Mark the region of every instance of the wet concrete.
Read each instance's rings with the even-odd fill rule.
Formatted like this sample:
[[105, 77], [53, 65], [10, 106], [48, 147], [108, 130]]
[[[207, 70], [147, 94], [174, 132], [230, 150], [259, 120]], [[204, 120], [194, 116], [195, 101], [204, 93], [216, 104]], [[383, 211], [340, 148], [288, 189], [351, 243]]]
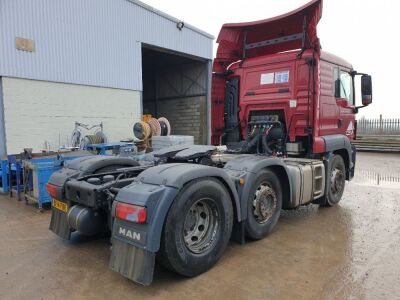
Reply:
[[[337, 207], [327, 209], [312, 205], [293, 211], [284, 212], [274, 232], [266, 239], [241, 245], [231, 243], [219, 263], [207, 273], [192, 279], [186, 279], [157, 267], [153, 285], [146, 287], [139, 286], [108, 269], [109, 245], [107, 238], [94, 240], [77, 238], [72, 242], [63, 242], [48, 230], [50, 212], [39, 213], [35, 207], [0, 195], [0, 299], [144, 299], [148, 298], [165, 299], [400, 299], [400, 183], [390, 181], [385, 185], [358, 172], [360, 176], [347, 185], [342, 201]], [[372, 154], [360, 153], [358, 157], [358, 169], [366, 173], [373, 172], [383, 178], [400, 174], [400, 155]]]

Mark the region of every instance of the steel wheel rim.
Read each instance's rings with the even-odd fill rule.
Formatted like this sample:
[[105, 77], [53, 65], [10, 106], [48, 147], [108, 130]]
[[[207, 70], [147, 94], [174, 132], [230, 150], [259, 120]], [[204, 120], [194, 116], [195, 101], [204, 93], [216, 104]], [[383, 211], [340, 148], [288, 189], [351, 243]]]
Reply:
[[344, 173], [343, 171], [337, 168], [335, 168], [332, 170], [331, 177], [331, 191], [333, 195], [336, 195], [342, 193], [344, 189], [344, 181], [345, 183]]
[[183, 236], [185, 245], [188, 250], [196, 254], [200, 254], [205, 252], [213, 246], [213, 245], [219, 229], [218, 214], [218, 209], [214, 200], [212, 199], [206, 198], [198, 200], [191, 206], [186, 215], [183, 228]]
[[275, 192], [271, 186], [267, 183], [263, 181], [258, 187], [254, 195], [252, 204], [253, 210], [253, 214], [257, 223], [262, 224], [268, 222], [273, 215], [276, 209], [278, 200], [277, 201], [277, 196]]

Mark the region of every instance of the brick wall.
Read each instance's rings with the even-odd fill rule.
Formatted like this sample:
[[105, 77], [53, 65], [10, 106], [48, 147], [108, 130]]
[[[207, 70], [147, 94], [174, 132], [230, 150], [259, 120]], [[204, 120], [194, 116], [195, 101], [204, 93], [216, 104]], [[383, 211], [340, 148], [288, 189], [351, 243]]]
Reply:
[[[171, 125], [173, 135], [193, 135], [195, 144], [207, 144], [207, 133], [206, 110], [206, 96], [199, 96], [197, 97], [192, 97], [176, 99], [164, 100], [158, 102], [158, 115], [166, 117], [169, 121]], [[144, 103], [144, 110], [152, 111], [151, 105], [153, 103]]]

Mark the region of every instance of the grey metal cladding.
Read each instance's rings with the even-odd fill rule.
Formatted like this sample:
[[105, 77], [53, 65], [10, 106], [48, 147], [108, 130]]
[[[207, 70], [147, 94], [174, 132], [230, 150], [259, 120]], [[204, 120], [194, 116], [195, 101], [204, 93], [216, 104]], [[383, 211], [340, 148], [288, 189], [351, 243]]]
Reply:
[[3, 96], [3, 92], [2, 79], [0, 75], [0, 158], [5, 155], [6, 155], [6, 141], [4, 117], [4, 111]]
[[[125, 0], [40, 0], [36, 1], [26, 0], [2, 0], [0, 7], [0, 76], [4, 76], [96, 86], [134, 90], [142, 90], [141, 45], [143, 43], [175, 51], [205, 59], [212, 59], [212, 37], [187, 25], [181, 30], [177, 29], [175, 19], [155, 10], [147, 9], [145, 5]], [[34, 40], [35, 48], [33, 52], [17, 50], [14, 42], [17, 37]]]
[[[146, 9], [147, 10], [159, 15], [174, 22], [175, 23], [180, 22], [182, 21], [159, 10], [140, 1], [136, 0], [127, 0], [138, 5]], [[209, 33], [205, 32], [200, 29], [189, 24], [185, 23], [185, 27], [186, 27], [209, 38], [214, 40], [214, 36], [210, 35]]]

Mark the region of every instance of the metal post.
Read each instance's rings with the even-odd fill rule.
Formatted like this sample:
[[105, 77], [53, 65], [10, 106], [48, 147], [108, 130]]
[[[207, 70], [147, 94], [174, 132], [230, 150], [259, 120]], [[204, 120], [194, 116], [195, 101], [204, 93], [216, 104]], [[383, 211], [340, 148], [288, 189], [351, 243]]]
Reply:
[[207, 82], [206, 87], [207, 85], [206, 94], [206, 102], [207, 120], [207, 144], [210, 145], [211, 143], [211, 94], [212, 72], [212, 62], [210, 59], [207, 63], [207, 79], [206, 77]]

